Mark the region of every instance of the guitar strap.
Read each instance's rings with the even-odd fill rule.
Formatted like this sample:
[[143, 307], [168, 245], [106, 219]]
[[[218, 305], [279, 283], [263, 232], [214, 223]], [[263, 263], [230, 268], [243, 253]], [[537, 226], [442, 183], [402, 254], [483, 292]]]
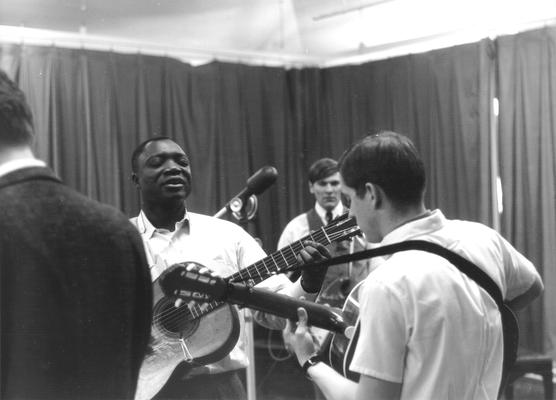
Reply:
[[[438, 255], [446, 259], [486, 291], [496, 303], [501, 313], [502, 321], [505, 332], [511, 327], [514, 331], [512, 336], [504, 335], [504, 346], [503, 373], [500, 391], [504, 388], [507, 378], [507, 373], [516, 360], [518, 339], [517, 334], [517, 322], [512, 311], [504, 302], [500, 288], [489, 275], [476, 265], [460, 255], [444, 247], [428, 241], [420, 240], [411, 240], [384, 246], [332, 258], [315, 264], [315, 266], [322, 267], [386, 255], [402, 251], [415, 250], [424, 251]], [[303, 267], [310, 267], [310, 263]]]

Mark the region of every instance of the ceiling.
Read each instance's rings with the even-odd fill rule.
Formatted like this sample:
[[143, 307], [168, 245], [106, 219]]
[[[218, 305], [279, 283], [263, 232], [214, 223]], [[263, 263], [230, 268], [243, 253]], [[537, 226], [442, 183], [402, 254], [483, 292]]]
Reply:
[[88, 48], [173, 56], [193, 64], [217, 60], [265, 65], [304, 66], [327, 66], [362, 62], [474, 41], [484, 38], [556, 24], [556, 0], [235, 0], [0, 0], [0, 41]]

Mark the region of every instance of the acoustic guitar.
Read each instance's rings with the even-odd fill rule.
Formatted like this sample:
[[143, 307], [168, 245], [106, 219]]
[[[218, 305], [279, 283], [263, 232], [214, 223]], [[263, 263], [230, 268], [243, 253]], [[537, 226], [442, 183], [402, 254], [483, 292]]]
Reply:
[[[164, 385], [178, 364], [185, 362], [192, 367], [213, 363], [225, 357], [235, 346], [238, 340], [240, 327], [238, 312], [236, 307], [221, 301], [213, 301], [206, 303], [184, 304], [175, 308], [175, 300], [164, 295], [157, 279], [153, 284], [153, 317], [149, 348], [141, 367], [135, 399], [140, 400], [152, 399]], [[309, 240], [325, 245], [338, 241], [346, 240], [361, 233], [355, 221], [347, 213], [331, 221], [328, 225], [310, 233], [303, 238], [226, 278], [231, 282], [247, 282], [254, 285], [287, 268], [296, 265], [297, 254], [304, 248], [303, 242]]]

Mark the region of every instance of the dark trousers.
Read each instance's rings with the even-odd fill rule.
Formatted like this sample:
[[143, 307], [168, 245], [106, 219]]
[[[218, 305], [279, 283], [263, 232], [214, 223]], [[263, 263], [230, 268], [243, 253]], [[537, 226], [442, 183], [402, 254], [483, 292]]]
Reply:
[[191, 377], [187, 379], [183, 379], [175, 374], [172, 375], [166, 384], [161, 390], [152, 400], [245, 400], [247, 397], [246, 391], [240, 375], [242, 370], [213, 374], [205, 374]]

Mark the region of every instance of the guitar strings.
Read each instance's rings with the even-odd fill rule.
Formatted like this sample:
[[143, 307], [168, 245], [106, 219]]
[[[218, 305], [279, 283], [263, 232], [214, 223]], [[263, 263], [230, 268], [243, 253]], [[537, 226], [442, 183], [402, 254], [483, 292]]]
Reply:
[[[279, 267], [277, 271], [280, 271], [284, 268], [286, 268], [293, 264], [297, 261], [296, 256], [297, 252], [305, 247], [302, 242], [306, 240], [308, 236], [313, 241], [321, 242], [323, 238], [328, 238], [328, 244], [345, 235], [345, 229], [341, 231], [337, 232], [332, 231], [327, 234], [326, 231], [321, 229], [322, 230], [317, 231], [298, 241], [291, 245], [286, 249], [278, 251], [285, 254], [286, 250], [290, 250], [286, 257], [282, 256], [287, 265]], [[240, 271], [240, 275], [245, 271], [251, 278], [252, 272], [262, 275], [258, 271], [259, 269], [256, 264], [262, 264], [267, 270], [269, 275], [273, 274], [266, 266], [264, 263], [268, 257]], [[231, 282], [239, 282], [249, 280], [244, 277], [242, 280], [232, 279]], [[298, 248], [295, 250], [292, 248], [294, 247]], [[343, 226], [336, 228], [343, 228]]]
[[[180, 321], [186, 316], [186, 321], [192, 321], [202, 316], [207, 314], [223, 304], [225, 302], [213, 301], [212, 302], [204, 303], [195, 302], [194, 304], [184, 303], [177, 307], [172, 307], [167, 310], [162, 312], [153, 318], [153, 322], [158, 322], [163, 321], [169, 323]], [[241, 271], [232, 275], [241, 275], [243, 271], [250, 269], [255, 269], [262, 281], [265, 279], [263, 274], [258, 273], [258, 269], [254, 267], [257, 263], [258, 264], [271, 257], [266, 257], [265, 259], [261, 260]], [[290, 260], [283, 258], [286, 263], [285, 268], [297, 261], [294, 250], [290, 247]], [[327, 235], [331, 242], [335, 241], [346, 234], [343, 232], [337, 232]], [[303, 248], [302, 239], [296, 243], [296, 247]], [[272, 274], [266, 265], [267, 264], [263, 264], [268, 273], [267, 278]], [[315, 241], [317, 241], [316, 236], [308, 235]], [[248, 272], [250, 278], [253, 279], [252, 274]], [[239, 282], [238, 280], [234, 280], [232, 281]]]

